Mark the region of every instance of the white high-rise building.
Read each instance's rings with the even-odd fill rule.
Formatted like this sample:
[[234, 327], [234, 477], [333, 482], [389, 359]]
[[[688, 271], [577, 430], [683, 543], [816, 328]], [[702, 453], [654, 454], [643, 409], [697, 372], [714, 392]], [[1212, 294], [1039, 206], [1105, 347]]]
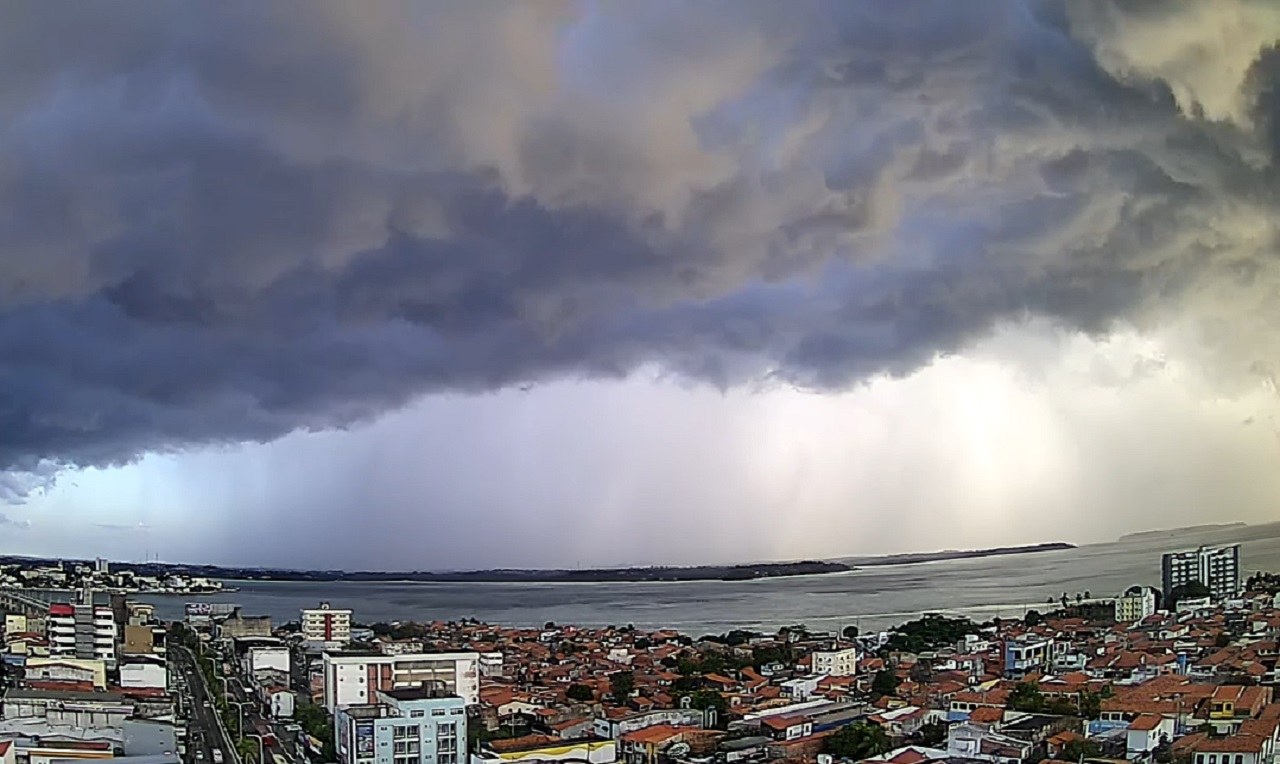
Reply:
[[305, 609], [301, 610], [301, 627], [304, 640], [312, 644], [330, 647], [338, 647], [348, 644], [351, 639], [351, 626], [353, 611], [348, 609], [334, 609], [326, 602], [322, 602], [318, 608]]
[[1196, 582], [1204, 585], [1214, 599], [1226, 599], [1237, 596], [1241, 590], [1240, 563], [1240, 544], [1221, 547], [1202, 546], [1195, 550], [1165, 553], [1162, 558], [1162, 576], [1163, 592], [1167, 606], [1175, 588]]
[[89, 605], [52, 604], [46, 622], [46, 629], [51, 655], [103, 660], [113, 665], [116, 659], [117, 638], [118, 634], [113, 612], [110, 607]]

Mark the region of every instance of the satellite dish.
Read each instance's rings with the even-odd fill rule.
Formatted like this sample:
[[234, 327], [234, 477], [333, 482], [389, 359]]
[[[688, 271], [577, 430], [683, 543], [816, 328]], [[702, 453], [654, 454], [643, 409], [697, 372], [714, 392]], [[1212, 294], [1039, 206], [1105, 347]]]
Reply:
[[688, 755], [691, 749], [688, 743], [684, 742], [678, 742], [667, 748], [667, 755], [670, 757], [682, 757]]

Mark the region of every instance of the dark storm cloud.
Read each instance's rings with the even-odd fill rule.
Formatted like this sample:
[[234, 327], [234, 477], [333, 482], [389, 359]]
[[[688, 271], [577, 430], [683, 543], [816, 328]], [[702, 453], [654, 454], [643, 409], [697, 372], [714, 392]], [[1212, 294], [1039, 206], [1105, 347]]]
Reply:
[[[1276, 22], [1266, 4], [1226, 3], [1206, 22], [1197, 3], [632, 3], [600, 9], [566, 3], [279, 3], [4, 4], [0, 38], [0, 470], [33, 470], [43, 461], [101, 465], [197, 443], [271, 439], [293, 430], [343, 427], [435, 390], [479, 390], [563, 376], [619, 376], [645, 363], [724, 386], [762, 379], [836, 388], [880, 372], [903, 373], [987, 334], [998, 324], [1038, 313], [1096, 333], [1120, 319], [1144, 323], [1192, 310], [1210, 322], [1209, 336], [1245, 336], [1237, 316], [1270, 317], [1276, 236]], [[1240, 23], [1253, 35], [1227, 52], [1212, 48], [1216, 23]], [[1186, 47], [1164, 45], [1175, 28]]]

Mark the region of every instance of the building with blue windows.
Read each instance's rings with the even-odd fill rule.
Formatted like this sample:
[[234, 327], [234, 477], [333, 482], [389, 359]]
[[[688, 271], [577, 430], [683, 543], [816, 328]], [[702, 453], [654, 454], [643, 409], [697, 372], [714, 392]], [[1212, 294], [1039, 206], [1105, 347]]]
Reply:
[[465, 702], [462, 698], [431, 687], [376, 691], [376, 703], [342, 706], [335, 711], [334, 721], [337, 753], [340, 764], [466, 764], [467, 722]]

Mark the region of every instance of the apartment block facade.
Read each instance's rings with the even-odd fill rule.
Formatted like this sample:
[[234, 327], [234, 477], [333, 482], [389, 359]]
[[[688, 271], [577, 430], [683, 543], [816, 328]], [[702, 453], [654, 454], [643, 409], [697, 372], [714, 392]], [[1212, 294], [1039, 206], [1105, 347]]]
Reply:
[[1240, 544], [1217, 547], [1202, 546], [1194, 550], [1165, 553], [1162, 558], [1162, 578], [1163, 592], [1167, 603], [1176, 588], [1195, 582], [1205, 585], [1215, 600], [1229, 599], [1239, 594], [1241, 585]]
[[428, 687], [377, 692], [375, 702], [338, 707], [334, 715], [336, 753], [340, 764], [466, 764], [467, 732], [466, 704], [463, 698]]
[[332, 713], [341, 706], [369, 704], [376, 701], [378, 693], [406, 689], [435, 688], [461, 698], [466, 706], [479, 703], [479, 654], [475, 652], [426, 653], [390, 655], [374, 652], [325, 652], [322, 658], [322, 671], [325, 707]]
[[52, 604], [46, 619], [46, 631], [51, 655], [104, 661], [113, 666], [117, 657], [117, 640], [118, 630], [111, 607], [80, 604]]

